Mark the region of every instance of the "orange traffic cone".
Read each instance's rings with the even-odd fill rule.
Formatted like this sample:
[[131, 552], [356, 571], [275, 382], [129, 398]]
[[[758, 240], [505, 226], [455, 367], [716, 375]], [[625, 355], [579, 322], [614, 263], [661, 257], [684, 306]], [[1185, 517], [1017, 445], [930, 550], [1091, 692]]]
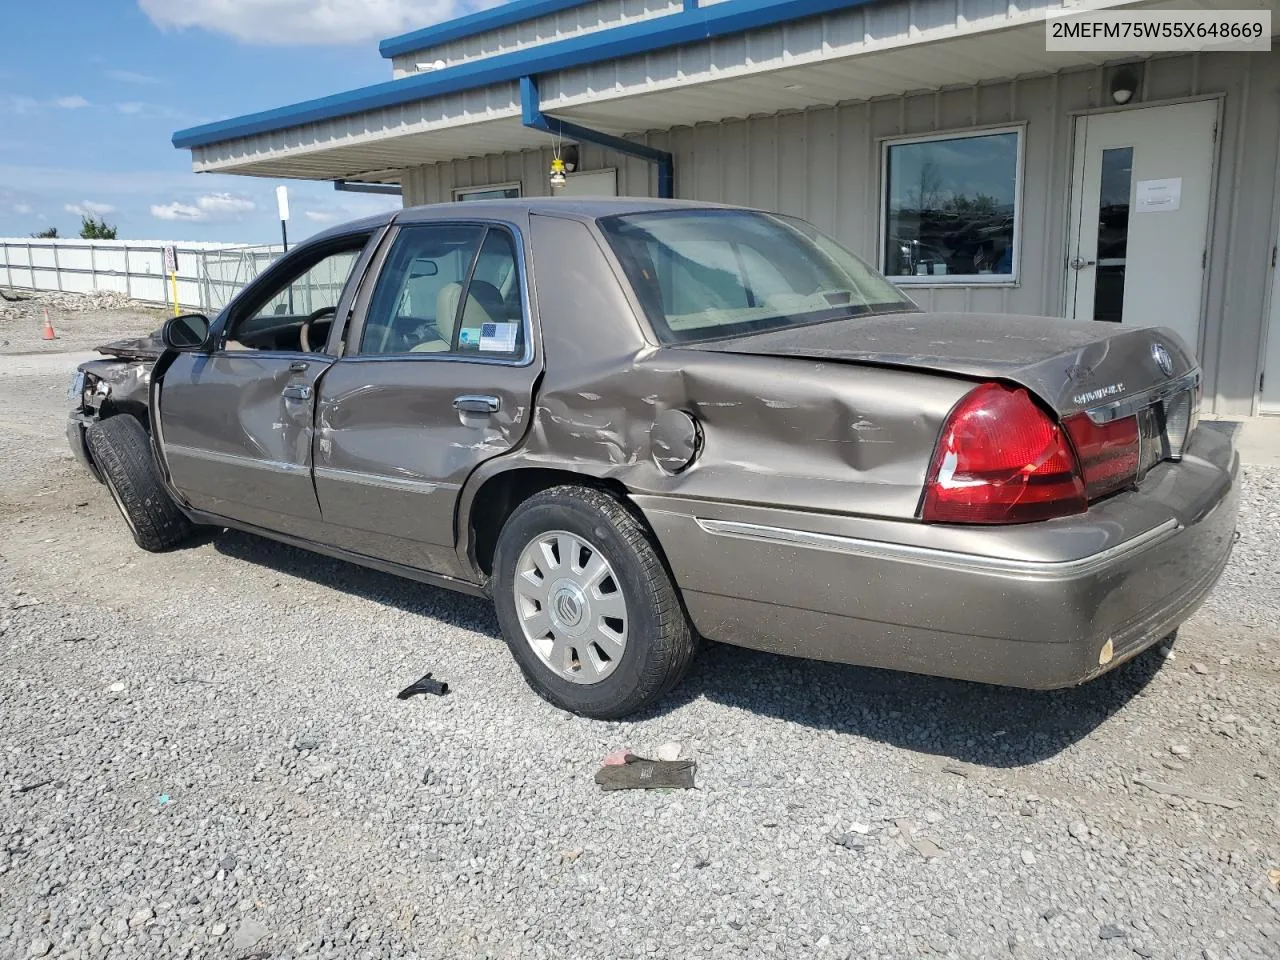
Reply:
[[46, 307], [44, 311], [45, 322], [42, 336], [45, 341], [55, 340], [56, 335]]

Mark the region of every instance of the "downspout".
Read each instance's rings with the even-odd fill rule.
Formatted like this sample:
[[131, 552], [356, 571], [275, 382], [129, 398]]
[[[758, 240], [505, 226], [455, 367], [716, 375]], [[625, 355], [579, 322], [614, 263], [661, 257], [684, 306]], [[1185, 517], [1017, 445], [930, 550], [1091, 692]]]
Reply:
[[520, 78], [520, 86], [523, 126], [572, 140], [591, 143], [656, 164], [658, 175], [658, 197], [667, 199], [674, 198], [674, 161], [671, 153], [574, 124], [542, 113], [540, 109], [540, 99], [536, 79], [530, 75]]

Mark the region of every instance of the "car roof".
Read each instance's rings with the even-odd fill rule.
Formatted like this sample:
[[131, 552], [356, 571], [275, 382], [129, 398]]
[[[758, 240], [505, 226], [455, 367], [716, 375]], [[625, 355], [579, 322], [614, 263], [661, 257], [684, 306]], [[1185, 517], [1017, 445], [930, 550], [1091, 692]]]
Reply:
[[480, 215], [502, 219], [533, 214], [555, 216], [568, 219], [591, 220], [617, 215], [681, 209], [723, 209], [725, 205], [682, 200], [667, 200], [633, 197], [553, 197], [480, 200], [439, 203], [407, 208], [399, 212], [396, 218], [400, 223]]
[[586, 221], [617, 215], [687, 209], [744, 209], [729, 205], [694, 201], [625, 197], [550, 197], [460, 201], [430, 204], [388, 211], [334, 226], [304, 241], [307, 247], [358, 232], [375, 230], [394, 220], [398, 223], [429, 222], [442, 219], [481, 217], [502, 220], [517, 220], [534, 214]]

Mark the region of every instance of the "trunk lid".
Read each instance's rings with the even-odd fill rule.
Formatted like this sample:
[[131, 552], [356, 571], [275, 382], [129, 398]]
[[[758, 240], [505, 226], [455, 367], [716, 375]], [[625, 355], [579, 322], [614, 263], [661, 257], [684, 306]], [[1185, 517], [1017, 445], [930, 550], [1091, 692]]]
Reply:
[[1122, 327], [1116, 324], [1000, 314], [910, 313], [852, 318], [688, 345], [698, 350], [837, 361], [933, 372], [980, 380], [1002, 380], [1022, 385], [1063, 417], [1085, 410], [1098, 410], [1125, 400], [1158, 392], [1198, 373], [1194, 356], [1178, 336], [1165, 328]]

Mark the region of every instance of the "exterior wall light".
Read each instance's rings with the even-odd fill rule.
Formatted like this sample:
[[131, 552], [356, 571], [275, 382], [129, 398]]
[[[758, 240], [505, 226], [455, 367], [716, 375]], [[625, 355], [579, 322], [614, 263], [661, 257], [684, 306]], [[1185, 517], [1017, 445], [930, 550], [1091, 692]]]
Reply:
[[1130, 101], [1135, 91], [1136, 83], [1136, 78], [1132, 70], [1124, 68], [1114, 72], [1110, 86], [1110, 94], [1114, 102], [1118, 105], [1124, 105]]
[[557, 155], [553, 160], [551, 164], [549, 180], [550, 184], [553, 188], [565, 186], [566, 182], [566, 163]]

